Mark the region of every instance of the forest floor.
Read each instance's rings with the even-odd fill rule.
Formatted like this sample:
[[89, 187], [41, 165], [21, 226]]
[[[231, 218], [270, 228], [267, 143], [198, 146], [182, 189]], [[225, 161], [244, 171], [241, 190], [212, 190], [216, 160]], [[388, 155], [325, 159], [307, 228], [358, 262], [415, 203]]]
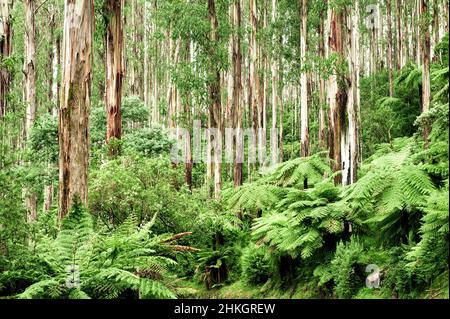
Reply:
[[[252, 286], [247, 284], [242, 281], [237, 281], [233, 283], [208, 290], [203, 284], [186, 280], [182, 280], [181, 285], [186, 298], [191, 299], [312, 299], [323, 298], [323, 296], [317, 295], [317, 287], [309, 287], [308, 282], [298, 283], [288, 288], [276, 288], [270, 287], [270, 283], [262, 286]], [[447, 271], [436, 278], [432, 284], [430, 290], [424, 291], [420, 298], [423, 299], [449, 299], [449, 272]], [[379, 289], [361, 288], [353, 298], [356, 299], [386, 299], [395, 298], [395, 296], [386, 295], [386, 293]]]

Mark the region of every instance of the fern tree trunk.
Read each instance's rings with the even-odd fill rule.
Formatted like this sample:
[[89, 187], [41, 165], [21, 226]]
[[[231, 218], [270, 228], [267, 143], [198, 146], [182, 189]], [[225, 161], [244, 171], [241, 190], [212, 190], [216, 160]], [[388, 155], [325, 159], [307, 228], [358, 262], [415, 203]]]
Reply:
[[[122, 131], [121, 101], [122, 99], [122, 86], [124, 73], [123, 46], [123, 23], [122, 12], [124, 5], [124, 0], [109, 0], [105, 2], [105, 11], [107, 23], [106, 26], [106, 59], [105, 102], [107, 117], [107, 128], [106, 141], [109, 145], [112, 139], [121, 139]], [[117, 150], [110, 149], [110, 155], [115, 155]]]
[[62, 89], [59, 117], [59, 218], [61, 219], [66, 216], [75, 200], [79, 200], [86, 206], [88, 202], [87, 183], [87, 176], [89, 160], [89, 116], [92, 74], [92, 51], [94, 20], [94, 5], [92, 0], [66, 0], [65, 4], [64, 23], [63, 50]]

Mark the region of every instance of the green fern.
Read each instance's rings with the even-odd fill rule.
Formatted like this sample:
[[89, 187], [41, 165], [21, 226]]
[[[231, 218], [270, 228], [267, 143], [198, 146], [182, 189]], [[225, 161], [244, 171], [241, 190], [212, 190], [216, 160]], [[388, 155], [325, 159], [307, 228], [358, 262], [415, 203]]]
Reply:
[[142, 226], [137, 226], [137, 218], [131, 214], [123, 224], [111, 232], [103, 231], [94, 232], [90, 215], [81, 206], [76, 204], [68, 215], [63, 221], [61, 230], [55, 240], [46, 236], [41, 236], [36, 243], [36, 253], [48, 268], [47, 275], [41, 276], [38, 281], [31, 285], [16, 297], [21, 298], [57, 298], [61, 297], [74, 298], [117, 298], [126, 291], [132, 291], [140, 298], [175, 298], [173, 283], [167, 268], [177, 263], [171, 258], [177, 251], [195, 251], [195, 248], [176, 245], [176, 240], [190, 233], [185, 233], [174, 236], [168, 235], [154, 235], [151, 230], [156, 218]]
[[338, 234], [343, 231], [343, 224], [347, 214], [346, 206], [341, 202], [336, 202], [339, 190], [330, 183], [326, 182], [316, 185], [317, 188], [302, 190], [291, 189], [284, 199], [280, 201], [275, 210], [267, 214], [260, 218], [255, 219], [252, 229], [252, 236], [258, 241], [274, 247], [281, 252], [289, 254], [293, 257], [300, 255], [303, 259], [307, 259], [313, 255], [315, 251], [323, 246], [325, 234]]

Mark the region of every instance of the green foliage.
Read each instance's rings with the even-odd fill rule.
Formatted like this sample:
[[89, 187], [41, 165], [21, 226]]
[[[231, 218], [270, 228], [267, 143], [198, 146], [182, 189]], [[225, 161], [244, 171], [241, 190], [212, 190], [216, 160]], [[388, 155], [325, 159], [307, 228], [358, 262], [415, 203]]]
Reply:
[[46, 115], [41, 117], [33, 127], [30, 134], [29, 145], [32, 152], [32, 156], [37, 160], [46, 160], [51, 163], [56, 163], [58, 159], [59, 146], [58, 141], [58, 121], [54, 118], [49, 115]]
[[[377, 158], [368, 164], [367, 173], [345, 191], [345, 198], [354, 213], [362, 218], [368, 218], [364, 223], [376, 223], [385, 240], [389, 239], [396, 240], [407, 240], [415, 232], [418, 218], [417, 211], [426, 198], [435, 188], [434, 184], [426, 172], [422, 169], [421, 165], [413, 165], [411, 158], [411, 146], [408, 145], [397, 152], [392, 152]], [[376, 212], [373, 216], [368, 215], [367, 211]]]
[[264, 246], [258, 246], [251, 244], [243, 250], [241, 258], [242, 272], [243, 280], [247, 283], [253, 285], [263, 285], [272, 277], [275, 270], [275, 263], [273, 258], [269, 250]]
[[363, 287], [363, 280], [358, 276], [356, 268], [363, 252], [363, 247], [357, 240], [353, 239], [349, 243], [345, 244], [341, 242], [337, 245], [333, 260], [331, 262], [332, 271], [335, 275], [334, 280], [336, 284], [335, 289], [336, 296], [340, 298], [349, 298], [355, 293], [358, 288]]
[[[170, 256], [177, 251], [183, 251], [182, 246], [175, 245], [171, 236], [163, 235], [157, 236], [151, 230], [156, 218], [138, 227], [136, 217], [131, 216], [119, 227], [112, 231], [101, 230], [94, 231], [91, 217], [80, 204], [75, 204], [69, 214], [63, 221], [61, 230], [55, 239], [44, 235], [38, 238], [35, 245], [35, 253], [42, 266], [39, 270], [31, 269], [26, 270], [35, 275], [34, 282], [16, 297], [23, 298], [117, 298], [126, 293], [132, 292], [136, 298], [176, 298], [171, 282], [167, 269], [176, 262]], [[10, 280], [15, 270], [8, 270], [1, 275], [0, 282], [6, 279]], [[20, 273], [22, 265], [15, 265]]]
[[125, 151], [129, 153], [136, 153], [146, 157], [156, 157], [162, 155], [168, 155], [170, 150], [172, 146], [172, 142], [169, 138], [167, 134], [162, 129], [158, 128], [141, 128], [143, 129], [138, 129], [131, 133], [124, 136], [123, 143]]
[[406, 265], [411, 268], [414, 272], [419, 273], [424, 281], [428, 282], [448, 269], [449, 235], [449, 193], [448, 188], [444, 191], [436, 191], [431, 194], [423, 208], [425, 214], [422, 219], [422, 224], [420, 228], [421, 238], [420, 242], [407, 253], [407, 260], [411, 261]]
[[332, 240], [333, 236], [342, 232], [347, 209], [341, 202], [336, 202], [338, 193], [338, 189], [334, 187], [331, 183], [318, 184], [316, 188], [301, 190], [292, 189], [287, 193], [286, 197], [279, 202], [275, 210], [262, 217], [256, 219], [252, 229], [252, 233], [255, 239], [275, 248], [282, 252], [287, 253], [295, 257], [299, 255], [305, 259], [311, 257], [315, 251], [324, 245], [326, 237]]

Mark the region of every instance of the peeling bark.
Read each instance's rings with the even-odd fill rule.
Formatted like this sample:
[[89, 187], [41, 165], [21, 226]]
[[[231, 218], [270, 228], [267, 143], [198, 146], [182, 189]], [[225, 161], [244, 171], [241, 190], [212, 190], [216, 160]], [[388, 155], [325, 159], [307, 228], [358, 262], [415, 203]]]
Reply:
[[302, 70], [300, 78], [300, 82], [301, 96], [300, 101], [301, 105], [300, 116], [300, 142], [301, 146], [300, 147], [301, 157], [305, 157], [309, 156], [309, 138], [308, 109], [308, 87], [307, 72], [303, 65], [306, 63], [307, 37], [307, 17], [308, 13], [307, 8], [307, 0], [300, 0], [300, 14], [301, 18], [300, 33], [300, 57], [302, 66]]
[[107, 0], [105, 3], [106, 25], [106, 60], [105, 99], [105, 104], [107, 116], [107, 124], [106, 143], [109, 144], [112, 139], [121, 139], [122, 131], [122, 117], [121, 112], [122, 90], [124, 71], [124, 66], [123, 49], [124, 45], [123, 32], [123, 21], [122, 12], [124, 5], [124, 0]]
[[65, 4], [64, 23], [62, 75], [62, 90], [59, 117], [59, 219], [65, 218], [75, 200], [79, 200], [82, 204], [87, 205], [88, 201], [87, 186], [87, 177], [89, 161], [89, 119], [92, 73], [92, 52], [94, 21], [94, 6], [92, 0], [66, 0]]

